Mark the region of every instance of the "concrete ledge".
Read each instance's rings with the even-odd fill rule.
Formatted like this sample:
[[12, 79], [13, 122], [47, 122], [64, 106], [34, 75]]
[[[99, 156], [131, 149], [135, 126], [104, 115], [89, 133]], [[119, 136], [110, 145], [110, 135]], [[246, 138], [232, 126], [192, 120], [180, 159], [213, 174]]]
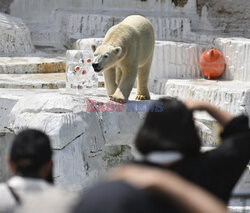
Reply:
[[[109, 102], [104, 88], [97, 89], [89, 89], [80, 94], [74, 90], [46, 90], [32, 89], [34, 90], [18, 89], [0, 89], [0, 99], [1, 119], [3, 122], [1, 128], [10, 131], [15, 134], [24, 128], [30, 127], [40, 129], [46, 132], [51, 138], [54, 151], [55, 165], [54, 175], [58, 184], [66, 186], [72, 189], [78, 189], [83, 188], [96, 178], [105, 173], [108, 169], [132, 159], [137, 155], [133, 147], [133, 142], [137, 131], [145, 117], [146, 113], [144, 105], [148, 103], [147, 101], [141, 101], [133, 102], [134, 107], [131, 111], [131, 105], [127, 104], [123, 105], [113, 102]], [[213, 121], [204, 115], [198, 114], [196, 118], [202, 128], [205, 128], [211, 134]], [[134, 100], [135, 92], [134, 89], [129, 100]], [[157, 99], [161, 96], [152, 94], [152, 99]], [[107, 104], [112, 107], [113, 111], [107, 111]], [[205, 144], [211, 147], [217, 144]]]
[[[3, 128], [12, 130], [15, 134], [24, 128], [30, 127], [40, 129], [46, 132], [51, 138], [54, 151], [55, 165], [54, 175], [58, 184], [70, 187], [72, 189], [78, 189], [83, 188], [96, 178], [103, 174], [111, 167], [132, 159], [135, 155], [134, 150], [131, 149], [133, 140], [138, 129], [144, 117], [145, 113], [138, 110], [127, 112], [127, 106], [114, 103], [108, 100], [105, 89], [88, 89], [84, 94], [80, 94], [72, 90], [39, 90], [35, 89], [31, 90], [4, 89], [0, 89], [0, 108], [2, 108], [2, 104], [8, 100], [12, 100], [13, 104], [2, 116], [5, 123]], [[105, 104], [110, 103], [114, 108], [114, 112], [108, 112], [97, 109], [101, 106], [96, 101]], [[133, 99], [135, 95], [135, 90], [130, 97]], [[98, 110], [91, 112], [93, 108]], [[158, 96], [151, 95], [156, 99]], [[95, 102], [87, 102], [91, 100]]]
[[229, 206], [229, 208], [228, 208], [230, 213], [250, 213], [250, 206], [241, 207], [243, 206], [233, 207]]
[[27, 88], [34, 89], [54, 89], [65, 88], [66, 85], [65, 80], [66, 78], [65, 73], [48, 73], [46, 74], [0, 74], [0, 88], [12, 88], [29, 89]]
[[196, 80], [169, 80], [166, 82], [161, 82], [162, 86], [158, 94], [163, 94], [167, 96], [177, 97], [183, 99], [192, 99], [203, 100], [208, 101], [222, 108], [227, 110], [233, 114], [246, 113], [250, 115], [249, 106], [248, 108], [249, 102], [250, 82], [246, 82], [244, 83], [240, 81], [220, 81], [212, 80], [198, 79]]
[[149, 86], [151, 91], [156, 92], [154, 89], [155, 85], [155, 81], [159, 79], [193, 79], [202, 77], [199, 67], [199, 59], [202, 53], [202, 49], [199, 45], [190, 43], [175, 42], [167, 41], [156, 41], [153, 60], [150, 75], [149, 82]]
[[223, 75], [223, 79], [232, 80], [250, 81], [250, 60], [249, 62], [250, 54], [250, 39], [240, 38], [219, 38], [215, 40], [215, 44], [218, 49], [222, 52], [225, 58], [226, 62], [226, 69]]
[[31, 56], [29, 57], [1, 57], [0, 60], [0, 74], [16, 74], [37, 73], [52, 73], [65, 72], [66, 67], [65, 60], [61, 58], [51, 57], [53, 58], [43, 57], [35, 57]]
[[32, 42], [31, 43], [30, 33], [28, 29], [21, 19], [17, 18], [1, 13], [0, 14], [0, 46], [1, 50], [0, 52], [0, 56], [19, 56], [24, 55], [28, 53], [33, 53], [34, 49]]
[[248, 196], [239, 198], [235, 197], [233, 197], [230, 201], [229, 206], [228, 208], [230, 213], [250, 213], [250, 193]]

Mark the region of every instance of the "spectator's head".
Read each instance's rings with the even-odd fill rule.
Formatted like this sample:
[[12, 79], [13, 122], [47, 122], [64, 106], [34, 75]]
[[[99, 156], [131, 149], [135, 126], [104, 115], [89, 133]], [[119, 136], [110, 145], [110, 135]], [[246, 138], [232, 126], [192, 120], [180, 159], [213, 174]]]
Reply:
[[16, 136], [14, 140], [10, 151], [9, 162], [10, 168], [15, 174], [20, 175], [25, 177], [40, 178], [44, 179], [51, 183], [53, 182], [52, 173], [52, 150], [50, 145], [50, 141], [47, 135], [40, 131], [32, 129], [28, 129], [23, 131], [22, 131]]
[[[172, 98], [161, 98], [156, 104], [154, 103], [153, 109], [147, 115], [144, 123], [137, 135], [135, 142], [137, 149], [143, 154], [147, 154], [154, 151], [178, 151], [185, 155], [192, 155], [198, 153], [200, 149], [201, 142], [194, 124], [193, 118], [193, 114], [182, 102]], [[162, 108], [161, 112], [159, 112], [159, 106]]]
[[121, 181], [112, 181], [110, 182], [105, 182], [92, 186], [89, 190], [85, 191], [82, 198], [78, 204], [73, 211], [73, 213], [129, 213], [134, 213], [138, 212], [149, 213], [155, 213], [153, 212], [162, 213], [168, 212], [175, 213], [186, 212], [188, 211], [183, 211], [183, 207], [179, 205], [172, 199], [155, 190], [138, 189], [131, 185], [125, 182]]

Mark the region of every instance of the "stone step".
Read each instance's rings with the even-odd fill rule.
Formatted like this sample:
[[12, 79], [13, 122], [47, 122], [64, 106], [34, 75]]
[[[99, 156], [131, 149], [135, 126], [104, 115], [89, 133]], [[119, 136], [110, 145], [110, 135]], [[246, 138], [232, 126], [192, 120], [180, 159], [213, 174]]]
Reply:
[[21, 56], [34, 52], [34, 47], [32, 43], [29, 30], [22, 20], [18, 18], [10, 16], [6, 14], [0, 13], [0, 47], [1, 51], [0, 52], [0, 56]]
[[177, 97], [181, 99], [192, 99], [203, 100], [208, 101], [228, 111], [233, 114], [246, 113], [250, 114], [250, 97], [249, 99], [250, 91], [250, 82], [232, 81], [219, 81], [215, 80], [195, 79], [190, 80], [184, 79], [185, 80], [175, 79], [162, 79], [157, 82], [154, 93], [160, 94], [173, 97]]
[[226, 69], [222, 77], [223, 79], [232, 80], [250, 81], [250, 39], [242, 38], [219, 38], [215, 40], [215, 46], [221, 51], [225, 58], [226, 62]]
[[44, 57], [39, 57], [32, 56], [28, 57], [0, 57], [0, 74], [17, 74], [38, 73], [56, 73], [65, 72], [65, 59], [62, 57], [53, 57], [49, 58], [48, 56]]
[[0, 74], [0, 88], [7, 88], [32, 89], [36, 88], [37, 89], [54, 89], [65, 88], [66, 82], [65, 84], [65, 80], [66, 78], [65, 73], [48, 73], [44, 74]]
[[248, 195], [241, 197], [240, 198], [236, 196], [235, 198], [233, 195], [229, 203], [229, 207], [230, 213], [250, 213], [250, 192]]
[[229, 206], [228, 209], [230, 213], [250, 213], [250, 206], [237, 206], [235, 207]]
[[[240, 201], [239, 200], [238, 205], [229, 205], [228, 208], [229, 212], [232, 213], [250, 213], [250, 199], [244, 199]], [[234, 200], [233, 198], [232, 200]]]
[[[1, 118], [4, 122], [4, 127], [16, 133], [22, 129], [27, 127], [40, 129], [48, 133], [52, 141], [55, 157], [55, 169], [56, 183], [76, 189], [83, 188], [100, 175], [105, 173], [109, 168], [126, 161], [133, 157], [131, 149], [132, 143], [136, 132], [144, 118], [145, 112], [138, 112], [137, 108], [134, 112], [126, 112], [126, 105], [121, 105], [108, 100], [105, 89], [101, 88], [97, 89], [87, 89], [84, 94], [80, 94], [76, 91], [60, 89], [51, 90], [43, 89], [11, 89], [0, 89], [0, 113]], [[108, 103], [113, 105], [115, 112], [91, 112], [89, 108], [97, 107], [94, 101], [98, 101], [104, 104]], [[133, 90], [131, 97], [133, 99], [135, 95], [135, 90]], [[153, 99], [159, 97], [152, 94]], [[106, 145], [110, 146], [106, 149]]]

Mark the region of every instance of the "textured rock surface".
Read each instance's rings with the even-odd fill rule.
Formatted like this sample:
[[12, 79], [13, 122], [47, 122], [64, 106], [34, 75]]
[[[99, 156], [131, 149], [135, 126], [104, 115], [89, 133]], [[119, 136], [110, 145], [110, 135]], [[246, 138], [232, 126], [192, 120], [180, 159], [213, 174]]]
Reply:
[[53, 58], [54, 57], [47, 58], [49, 57], [35, 57], [29, 56], [31, 57], [1, 57], [0, 60], [0, 74], [16, 74], [37, 73], [52, 73], [65, 72], [65, 68], [66, 64], [65, 63], [65, 59], [61, 57]]
[[248, 0], [234, 1], [220, 0], [221, 1], [211, 0], [189, 0], [185, 2], [186, 4], [181, 5], [177, 3], [178, 1], [169, 0], [161, 1], [156, 0], [148, 1], [138, 1], [130, 0], [126, 1], [120, 0], [104, 0], [106, 1], [98, 0], [93, 1], [91, 0], [75, 0], [69, 1], [65, 0], [49, 2], [45, 0], [35, 1], [37, 0], [15, 0], [11, 7], [11, 13], [16, 16], [29, 20], [32, 18], [36, 22], [47, 22], [52, 11], [59, 8], [82, 8], [103, 12], [107, 11], [109, 9], [120, 12], [120, 11], [127, 10], [131, 12], [128, 14], [137, 13], [142, 13], [149, 12], [153, 15], [187, 17], [192, 21], [192, 28], [196, 31], [212, 32], [216, 30], [217, 33], [232, 34], [239, 36], [249, 37], [249, 16], [248, 11], [250, 7], [250, 4]]
[[23, 18], [28, 24], [32, 32], [32, 37], [34, 44], [44, 46], [48, 45], [62, 48], [67, 46], [71, 43], [71, 39], [85, 37], [103, 37], [108, 28], [115, 24], [123, 17], [133, 14], [141, 14], [151, 19], [155, 28], [157, 39], [165, 39], [174, 41], [195, 42], [205, 45], [211, 46], [214, 38], [219, 37], [240, 36], [249, 37], [249, 30], [248, 11], [250, 7], [249, 0], [242, 0], [240, 3], [231, 1], [229, 5], [226, 0], [217, 1], [213, 0], [206, 1], [202, 0], [189, 0], [180, 5], [177, 1], [170, 0], [162, 1], [155, 0], [151, 1], [137, 1], [131, 0], [127, 1], [117, 0], [119, 1], [109, 0], [102, 1], [82, 0], [73, 0], [69, 2], [65, 0], [49, 2], [45, 0], [36, 1], [34, 0], [16, 0], [11, 6], [11, 11], [13, 15]]
[[[210, 24], [211, 28], [209, 29], [211, 33], [215, 33], [214, 32], [231, 35], [242, 37], [246, 37], [249, 38], [249, 23], [250, 25], [249, 19], [250, 15], [248, 12], [250, 8], [250, 3], [248, 0], [232, 1], [228, 2], [227, 0], [219, 0], [221, 1], [213, 0], [197, 0], [198, 11], [202, 12], [202, 7], [205, 7], [207, 11], [206, 13], [207, 19]], [[199, 25], [200, 30], [207, 30], [208, 25]]]
[[56, 89], [63, 88], [66, 86], [65, 81], [66, 78], [65, 73], [49, 73], [45, 74], [1, 74], [0, 77], [0, 88], [18, 88], [22, 89], [27, 88], [33, 89], [31, 88], [42, 89]]
[[151, 70], [149, 84], [150, 91], [157, 93], [157, 83], [159, 80], [164, 81], [164, 79], [193, 79], [202, 77], [199, 68], [199, 59], [202, 52], [201, 48], [196, 44], [183, 43], [179, 42], [161, 41], [157, 41], [155, 47], [154, 55]]
[[[108, 102], [105, 89], [94, 90], [90, 89], [85, 92], [84, 96], [72, 90], [32, 90], [0, 89], [0, 98], [1, 118], [4, 121], [1, 127], [3, 129], [9, 129], [16, 133], [22, 129], [28, 127], [37, 128], [43, 130], [49, 134], [51, 138], [54, 151], [55, 165], [54, 174], [57, 183], [75, 189], [83, 188], [96, 178], [105, 173], [107, 169], [132, 159], [137, 154], [133, 149], [132, 145], [135, 135], [145, 116], [145, 111], [136, 105], [135, 110], [128, 110], [128, 105], [113, 105], [114, 112], [105, 112], [106, 103]], [[212, 91], [217, 94], [218, 99], [213, 96], [208, 99], [223, 108], [226, 108], [235, 113], [247, 111], [247, 103], [244, 102], [248, 92], [238, 95], [236, 91], [232, 91], [233, 95], [232, 100], [233, 108], [228, 107], [225, 99], [219, 100], [220, 95], [226, 90], [225, 86], [218, 88]], [[206, 115], [200, 114], [196, 114], [196, 119], [203, 132], [202, 138], [207, 142], [205, 146], [214, 146], [212, 135], [212, 131], [216, 130], [216, 123]], [[190, 83], [190, 88], [195, 87], [200, 94], [187, 92], [182, 98], [189, 97], [194, 97], [200, 99], [206, 94], [205, 86]], [[238, 193], [249, 190], [246, 178], [238, 188]], [[1, 178], [9, 176], [5, 171], [1, 170], [4, 174]], [[183, 83], [183, 90], [189, 90]], [[132, 101], [135, 95], [134, 90], [131, 97]], [[175, 96], [175, 92], [165, 94]], [[152, 94], [152, 99], [160, 97]], [[143, 104], [147, 102], [135, 102]], [[6, 153], [6, 147], [2, 151]], [[8, 147], [5, 142], [3, 146]], [[90, 111], [96, 109], [94, 113]], [[178, 80], [182, 82], [186, 80]]]
[[10, 7], [11, 3], [15, 0], [1, 0], [0, 3], [0, 12], [7, 13], [9, 14], [10, 12]]
[[17, 18], [1, 13], [0, 14], [0, 47], [1, 51], [0, 52], [0, 56], [22, 56], [26, 54], [30, 53], [34, 51], [34, 49], [33, 45], [31, 41], [29, 29], [26, 26], [21, 19]]
[[235, 198], [231, 200], [229, 204], [229, 212], [232, 213], [249, 213], [250, 211], [250, 199], [248, 198]]
[[[171, 0], [163, 1], [154, 0], [150, 1], [138, 1], [130, 0], [126, 1], [120, 0], [94, 0], [96, 1], [90, 0], [75, 0], [69, 1], [65, 0], [57, 1], [53, 1], [40, 0], [39, 2], [34, 0], [16, 0], [11, 6], [11, 13], [16, 16], [26, 19], [34, 18], [34, 21], [40, 22], [49, 20], [49, 16], [53, 10], [60, 8], [83, 8], [91, 10], [104, 10], [110, 9], [119, 11], [120, 10], [128, 9], [132, 12], [140, 12], [144, 10], [149, 11], [153, 11], [162, 12], [162, 14], [166, 13], [170, 13], [179, 12], [172, 4]], [[195, 1], [190, 0], [186, 6], [183, 12], [187, 12], [193, 13], [189, 8], [190, 6], [195, 5]]]
[[[79, 94], [72, 90], [32, 90], [0, 89], [0, 108], [2, 109], [8, 104], [9, 108], [1, 111], [1, 118], [5, 122], [1, 129], [9, 129], [15, 133], [26, 127], [38, 128], [46, 132], [51, 138], [54, 151], [55, 164], [54, 175], [58, 184], [70, 187], [72, 189], [79, 189], [84, 187], [96, 178], [105, 173], [107, 169], [124, 162], [132, 159], [135, 155], [134, 150], [131, 149], [134, 136], [144, 117], [145, 112], [136, 110], [132, 112], [127, 112], [126, 106], [113, 104], [115, 112], [104, 112], [97, 102], [88, 102], [88, 100], [93, 100], [101, 102], [105, 105], [108, 101], [105, 89], [91, 90], [86, 91], [85, 95]], [[7, 145], [5, 141], [2, 151], [6, 154]], [[8, 177], [6, 171], [0, 169], [4, 174], [1, 178]], [[135, 97], [135, 90], [131, 98]], [[90, 112], [94, 108], [97, 112]], [[159, 97], [152, 95], [153, 99]]]
[[164, 94], [168, 96], [177, 97], [182, 99], [186, 99], [191, 98], [199, 100], [205, 100], [210, 102], [232, 113], [232, 114], [247, 113], [250, 115], [249, 107], [248, 106], [249, 102], [250, 86], [250, 82], [230, 81], [201, 80], [168, 80], [165, 86], [165, 90], [160, 91], [160, 94]]
[[[62, 42], [66, 44], [71, 38], [76, 39], [94, 37], [104, 37], [109, 28], [116, 24], [120, 22], [127, 16], [132, 13], [129, 11], [120, 11], [115, 12], [110, 10], [105, 13], [105, 11], [99, 12], [102, 14], [98, 14], [98, 11], [70, 10], [71, 9], [65, 10], [62, 9], [55, 12], [56, 27], [57, 31], [61, 32]], [[190, 24], [190, 20], [186, 18], [181, 18], [161, 16], [152, 16], [148, 15], [147, 17], [152, 23], [154, 27], [156, 39], [159, 40], [167, 40], [180, 41], [185, 39], [190, 41], [195, 39], [195, 34], [191, 34]]]
[[11, 142], [13, 139], [14, 134], [7, 131], [0, 131], [0, 160], [1, 164], [0, 171], [0, 182], [2, 182], [6, 180], [12, 175], [8, 167], [7, 162], [8, 155], [11, 144]]
[[215, 40], [215, 44], [217, 48], [221, 51], [225, 58], [226, 62], [226, 69], [223, 75], [223, 79], [232, 80], [250, 81], [250, 72], [249, 74], [250, 68], [250, 39], [240, 38], [219, 38]]

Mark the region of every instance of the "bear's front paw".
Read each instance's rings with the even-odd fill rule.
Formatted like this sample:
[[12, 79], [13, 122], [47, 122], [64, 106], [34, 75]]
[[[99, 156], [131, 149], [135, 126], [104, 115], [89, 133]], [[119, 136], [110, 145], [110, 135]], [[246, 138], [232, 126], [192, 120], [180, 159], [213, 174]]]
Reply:
[[150, 96], [144, 95], [136, 95], [135, 100], [149, 100], [150, 98]]
[[125, 101], [125, 99], [120, 97], [117, 97], [113, 95], [109, 96], [109, 98], [112, 102], [113, 101], [121, 103], [124, 103]]
[[127, 101], [127, 100], [119, 88], [117, 88], [116, 92], [112, 95], [109, 96], [110, 100], [117, 102], [123, 103]]

